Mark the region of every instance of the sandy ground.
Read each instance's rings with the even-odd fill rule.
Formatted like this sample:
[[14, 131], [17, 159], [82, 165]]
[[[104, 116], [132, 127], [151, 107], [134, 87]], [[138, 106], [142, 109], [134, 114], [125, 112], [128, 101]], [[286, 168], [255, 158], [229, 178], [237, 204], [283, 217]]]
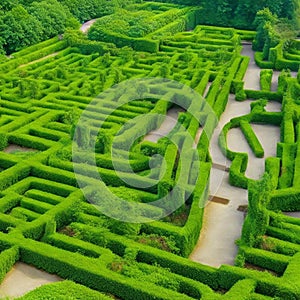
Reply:
[[98, 19], [94, 19], [92, 20], [91, 20], [82, 24], [81, 29], [80, 27], [81, 32], [86, 33], [87, 33], [90, 28], [97, 20]]
[[31, 266], [18, 262], [8, 274], [0, 286], [0, 298], [8, 297], [12, 298], [21, 296], [32, 290], [42, 285], [53, 282], [62, 281], [62, 279], [57, 276], [49, 274], [43, 271], [37, 269]]
[[282, 104], [278, 102], [274, 101], [269, 101], [265, 107], [266, 111], [273, 112], [281, 112], [282, 106]]
[[208, 95], [209, 90], [212, 85], [212, 82], [208, 82], [203, 94], [203, 96], [205, 99]]
[[275, 91], [273, 92], [277, 91], [278, 85], [278, 79], [281, 72], [279, 71], [275, 71], [274, 69], [272, 79], [271, 91]]

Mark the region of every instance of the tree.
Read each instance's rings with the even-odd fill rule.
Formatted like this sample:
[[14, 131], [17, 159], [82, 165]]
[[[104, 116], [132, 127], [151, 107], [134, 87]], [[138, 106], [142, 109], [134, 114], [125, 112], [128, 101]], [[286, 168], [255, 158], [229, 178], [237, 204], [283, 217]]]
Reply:
[[256, 26], [257, 33], [255, 38], [253, 42], [253, 49], [257, 51], [262, 51], [268, 35], [268, 28], [273, 24], [276, 22], [277, 18], [276, 16], [272, 14], [270, 10], [266, 8], [257, 13], [253, 24]]
[[205, 24], [206, 23], [211, 25], [226, 26], [230, 25], [233, 17], [233, 14], [237, 4], [237, 1], [233, 0], [224, 0], [206, 1], [202, 0], [197, 4], [202, 7], [201, 16], [201, 18], [205, 20]]
[[56, 35], [64, 32], [66, 27], [67, 23], [72, 24], [72, 21], [68, 19], [75, 19], [70, 13], [67, 8], [55, 0], [48, 0], [50, 1], [34, 2], [28, 9], [29, 13], [35, 17], [39, 20], [43, 28], [43, 40], [50, 38]]
[[104, 0], [90, 0], [86, 1], [78, 0], [61, 0], [60, 3], [67, 7], [72, 14], [74, 16], [81, 22], [83, 22], [94, 18], [98, 18], [107, 15], [112, 14], [120, 4], [116, 2]]
[[269, 54], [269, 50], [277, 45], [281, 41], [283, 41], [284, 51], [287, 51], [293, 44], [293, 40], [297, 35], [297, 34], [291, 21], [286, 19], [280, 19], [269, 10], [269, 8], [265, 8], [257, 13], [254, 23], [257, 27], [257, 34], [253, 42], [253, 50], [263, 51], [263, 58], [268, 59]]
[[0, 24], [0, 30], [3, 41], [3, 47], [8, 54], [38, 42], [42, 40], [42, 32], [43, 32], [41, 24], [34, 16], [30, 15], [26, 9], [22, 6], [18, 5], [4, 15]]

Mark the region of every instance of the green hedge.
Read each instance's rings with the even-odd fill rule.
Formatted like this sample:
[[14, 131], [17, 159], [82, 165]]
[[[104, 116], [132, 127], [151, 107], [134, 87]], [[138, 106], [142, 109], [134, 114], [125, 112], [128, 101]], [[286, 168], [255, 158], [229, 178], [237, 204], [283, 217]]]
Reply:
[[[119, 47], [121, 47], [128, 46], [137, 51], [140, 51], [156, 53], [159, 51], [159, 41], [155, 40], [152, 40], [144, 38], [135, 38], [124, 36], [123, 35], [111, 32], [103, 32], [101, 36], [101, 41], [109, 43], [112, 43]], [[89, 37], [92, 41], [95, 40], [97, 41], [100, 38], [95, 34], [94, 34], [92, 28], [89, 33]]]
[[271, 69], [265, 69], [260, 71], [260, 84], [261, 90], [266, 91], [270, 91], [271, 89], [273, 73], [273, 70]]
[[91, 300], [110, 300], [114, 298], [105, 295], [81, 285], [75, 283], [67, 280], [62, 282], [54, 283], [44, 285], [32, 291], [21, 297], [17, 298], [19, 300], [44, 300], [53, 299], [84, 300], [88, 299]]
[[243, 248], [239, 248], [243, 251], [245, 258], [246, 262], [247, 262], [265, 269], [274, 271], [275, 272], [280, 276], [282, 276], [286, 269], [289, 263], [290, 259], [290, 257], [285, 255], [280, 254], [271, 252], [272, 251], [267, 251], [260, 249], [251, 248], [245, 247], [241, 247]]
[[264, 61], [263, 56], [263, 52], [255, 52], [254, 59], [255, 57], [255, 61], [258, 66], [263, 69], [273, 69], [274, 67], [274, 63], [271, 61]]
[[3, 190], [29, 176], [29, 175], [31, 171], [31, 167], [25, 163], [19, 163], [19, 164], [15, 166], [1, 172], [0, 175], [0, 190]]
[[[21, 260], [26, 263], [31, 264], [50, 273], [54, 273], [60, 276], [80, 283], [86, 286], [100, 291], [104, 291], [123, 298], [124, 299], [143, 299], [147, 300], [154, 299], [191, 299], [190, 297], [158, 286], [150, 283], [142, 282], [123, 276], [115, 272], [109, 270], [104, 267], [99, 260], [85, 257], [77, 253], [73, 253], [58, 249], [46, 244], [40, 245], [33, 241], [28, 242], [24, 240], [19, 240]], [[81, 265], [78, 267], [78, 261], [81, 261]], [[53, 255], [53, 251], [55, 251], [55, 258]]]
[[265, 161], [265, 170], [270, 176], [273, 189], [276, 189], [278, 185], [278, 180], [280, 173], [280, 158], [274, 157], [268, 157]]
[[300, 198], [300, 191], [298, 188], [294, 187], [295, 188], [283, 188], [275, 191], [271, 193], [270, 205], [270, 209], [274, 210], [291, 211], [299, 211], [300, 209], [299, 196]]
[[296, 148], [295, 144], [280, 144], [281, 146], [282, 151], [281, 156], [281, 175], [279, 178], [279, 188], [284, 189], [292, 186], [293, 182], [294, 175], [295, 159]]
[[278, 92], [265, 91], [249, 90], [245, 90], [245, 91], [247, 98], [252, 99], [261, 99], [261, 98], [270, 100], [277, 101], [281, 102], [282, 100], [282, 93]]
[[234, 157], [233, 161], [230, 167], [229, 174], [229, 181], [233, 186], [240, 187], [246, 189], [247, 189], [249, 181], [251, 181], [247, 178], [246, 178], [244, 174], [248, 163], [248, 157], [247, 153], [236, 153]]
[[240, 123], [241, 129], [250, 147], [255, 155], [255, 156], [260, 158], [264, 156], [264, 150], [253, 129], [250, 124], [246, 121], [241, 121]]
[[8, 249], [0, 253], [0, 281], [1, 283], [6, 276], [7, 272], [9, 272], [15, 264], [19, 259], [19, 248], [16, 246], [13, 247]]
[[248, 198], [249, 203], [247, 215], [243, 226], [242, 233], [242, 241], [251, 248], [256, 245], [259, 237], [265, 234], [267, 227], [269, 224], [269, 214], [266, 207], [267, 207], [270, 201], [270, 191], [272, 188], [270, 178], [268, 175], [264, 175], [264, 177], [259, 181], [253, 182], [255, 181], [249, 182], [248, 187]]
[[80, 253], [85, 256], [89, 257], [98, 258], [104, 253], [109, 251], [105, 249], [103, 249], [97, 246], [90, 243], [85, 242], [62, 234], [53, 234], [46, 236], [41, 240], [46, 243], [47, 243], [56, 247], [62, 249], [72, 252], [76, 252]]

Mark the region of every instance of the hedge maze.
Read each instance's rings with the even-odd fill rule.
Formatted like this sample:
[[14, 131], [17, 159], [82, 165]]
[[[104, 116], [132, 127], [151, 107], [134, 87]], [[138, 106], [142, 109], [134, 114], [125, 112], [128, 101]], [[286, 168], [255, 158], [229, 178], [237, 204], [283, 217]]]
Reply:
[[[4, 278], [15, 262], [22, 261], [69, 280], [39, 288], [20, 299], [48, 299], [65, 293], [72, 299], [118, 299], [299, 299], [300, 291], [299, 272], [300, 260], [299, 219], [285, 215], [281, 212], [299, 211], [300, 184], [299, 108], [300, 82], [286, 70], [280, 73], [278, 91], [271, 91], [272, 68], [296, 70], [294, 61], [299, 62], [298, 41], [280, 57], [281, 45], [269, 50], [278, 57], [261, 72], [261, 91], [245, 90], [243, 80], [250, 58], [241, 56], [241, 40], [252, 40], [256, 32], [198, 25], [196, 9], [169, 4], [149, 2], [133, 6], [126, 19], [126, 11], [102, 18], [91, 28], [89, 36], [94, 42], [76, 32], [67, 32], [63, 38], [54, 38], [16, 53], [0, 66], [0, 230], [0, 279]], [[200, 122], [187, 112], [180, 113], [178, 118], [179, 130], [174, 129], [155, 144], [138, 137], [130, 149], [129, 162], [135, 174], [130, 173], [126, 164], [126, 142], [131, 136], [141, 137], [145, 129], [132, 125], [129, 120], [140, 116], [151, 115], [144, 123], [148, 132], [156, 128], [159, 122], [151, 113], [166, 114], [171, 105], [162, 99], [169, 92], [182, 96], [184, 91], [169, 88], [161, 91], [161, 101], [152, 96], [157, 93], [151, 84], [142, 87], [140, 99], [121, 105], [123, 95], [116, 92], [113, 99], [104, 96], [107, 89], [128, 79], [155, 77], [173, 79], [189, 86], [203, 96], [219, 119], [224, 111], [230, 94], [234, 94], [237, 100], [253, 99], [250, 113], [231, 120], [223, 129], [219, 142], [224, 153], [232, 162], [230, 169], [230, 184], [249, 190], [249, 206], [240, 240], [236, 266], [223, 265], [218, 269], [193, 262], [187, 258], [196, 244], [202, 227], [203, 207], [209, 196], [208, 185], [212, 163], [209, 152], [209, 138], [216, 125], [213, 118], [204, 113]], [[84, 180], [93, 182], [92, 157], [77, 154], [75, 167], [72, 158], [72, 140], [75, 135], [82, 148], [90, 147], [90, 134], [98, 130], [100, 124], [101, 128], [95, 145], [97, 170], [110, 191], [129, 202], [142, 202], [149, 208], [152, 202], [167, 194], [182, 179], [182, 190], [177, 196], [182, 205], [170, 216], [148, 223], [125, 223], [106, 216], [84, 198], [88, 192], [99, 201], [111, 201], [106, 193], [98, 194], [91, 189], [84, 192], [79, 188], [73, 168], [81, 169], [80, 174]], [[231, 151], [227, 145], [227, 133], [231, 128], [240, 127], [256, 157], [264, 157], [264, 150], [250, 123], [273, 124], [281, 127], [281, 141], [277, 147], [277, 157], [265, 158], [265, 176], [257, 181], [245, 177], [248, 155]], [[148, 188], [132, 188], [118, 177], [111, 160], [112, 144], [116, 136], [118, 161], [123, 168], [123, 175], [134, 182], [149, 184]], [[159, 163], [150, 168], [151, 157], [157, 153], [165, 158], [166, 170], [162, 175]], [[265, 107], [269, 100], [282, 102], [282, 112], [267, 112]], [[204, 129], [195, 147], [191, 145], [182, 127], [194, 138], [200, 127]], [[84, 110], [89, 117], [85, 125], [74, 130], [79, 117]], [[185, 147], [189, 147], [195, 160], [191, 161], [177, 154]], [[107, 25], [114, 20], [123, 24], [122, 32], [116, 32]], [[144, 32], [138, 31], [151, 18], [156, 19], [155, 26]], [[100, 108], [91, 109], [88, 105], [99, 93]], [[152, 206], [153, 218], [163, 214], [162, 209]], [[180, 140], [179, 149], [168, 140], [173, 138]], [[7, 151], [9, 145], [23, 147], [13, 151]], [[184, 203], [184, 195], [191, 190], [188, 200]], [[283, 60], [290, 63], [282, 65]]]

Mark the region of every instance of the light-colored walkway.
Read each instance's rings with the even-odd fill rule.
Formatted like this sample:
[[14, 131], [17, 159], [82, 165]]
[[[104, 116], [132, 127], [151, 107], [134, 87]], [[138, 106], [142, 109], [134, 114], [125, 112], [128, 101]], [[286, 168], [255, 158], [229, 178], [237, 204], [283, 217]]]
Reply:
[[49, 274], [43, 271], [37, 269], [31, 266], [18, 262], [8, 274], [0, 286], [0, 298], [4, 298], [7, 297], [12, 298], [21, 296], [34, 289], [42, 285], [53, 282], [62, 281], [62, 279], [57, 276]]
[[[218, 267], [223, 264], [233, 264], [238, 250], [235, 241], [240, 237], [242, 228], [244, 221], [244, 213], [237, 210], [240, 206], [246, 206], [248, 202], [248, 194], [247, 190], [233, 187], [229, 184], [229, 174], [224, 169], [228, 168], [231, 163], [222, 153], [218, 144], [218, 138], [222, 127], [233, 118], [250, 113], [250, 105], [252, 101], [248, 100], [241, 102], [235, 101], [234, 95], [230, 95], [227, 107], [225, 111], [222, 115], [218, 127], [215, 131], [210, 143], [210, 151], [213, 162], [216, 167], [213, 167], [211, 171], [210, 190], [211, 195], [230, 200], [227, 205], [209, 201], [204, 212], [203, 226], [198, 243], [190, 256], [191, 260], [215, 267]], [[249, 159], [246, 176], [257, 179], [264, 173], [264, 165], [266, 156], [276, 156], [276, 148], [280, 138], [280, 131], [279, 127], [268, 125], [263, 125], [253, 124], [252, 127], [263, 147], [265, 152], [264, 158], [256, 158], [252, 152], [241, 130], [236, 128], [230, 130], [227, 137], [229, 148], [234, 151], [248, 153]], [[250, 89], [259, 90], [260, 68], [255, 64], [253, 52], [250, 45], [244, 45], [242, 55], [246, 55], [250, 57], [250, 64], [244, 79], [246, 89]], [[266, 111], [281, 111], [281, 104], [276, 102], [269, 102], [266, 107]], [[277, 90], [278, 81], [278, 73], [274, 73], [272, 89]]]
[[212, 169], [211, 184], [211, 190], [214, 195], [230, 200], [229, 204], [227, 205], [212, 202], [208, 202], [204, 212], [204, 220], [199, 240], [194, 250], [190, 256], [190, 260], [212, 266], [218, 267], [224, 264], [233, 265], [238, 249], [234, 242], [240, 237], [245, 215], [237, 210], [240, 205], [247, 205], [247, 190], [234, 188], [228, 184], [228, 173], [214, 168]]
[[87, 33], [90, 28], [97, 20], [98, 19], [93, 19], [91, 20], [86, 22], [82, 24], [81, 29], [80, 27], [81, 32], [86, 33]]
[[241, 55], [250, 57], [250, 62], [246, 73], [244, 77], [244, 82], [245, 80], [244, 89], [260, 90], [260, 70], [261, 70], [256, 64], [254, 58], [254, 53], [252, 49], [252, 45], [250, 44], [245, 44], [247, 45], [243, 45], [243, 49], [242, 50]]
[[229, 200], [229, 204], [225, 205], [219, 203], [209, 202], [205, 209], [202, 229], [199, 240], [194, 250], [190, 256], [191, 260], [215, 267], [218, 267], [223, 264], [234, 264], [234, 260], [236, 256], [238, 249], [234, 242], [240, 237], [245, 215], [237, 210], [240, 205], [247, 205], [248, 194], [246, 190], [233, 187], [229, 184], [229, 173], [223, 169], [230, 167], [231, 161], [226, 158], [221, 151], [218, 144], [218, 139], [220, 132], [224, 125], [230, 121], [233, 117], [244, 115], [250, 113], [250, 99], [240, 103], [234, 100], [234, 95], [230, 95], [227, 107], [225, 111], [222, 115], [219, 124], [214, 133], [210, 145], [210, 151], [213, 162], [216, 167], [212, 167], [210, 179], [210, 192], [211, 196], [215, 196]]
[[279, 71], [275, 71], [274, 69], [272, 78], [271, 91], [272, 91], [276, 92], [278, 87], [278, 79], [281, 72]]
[[300, 211], [295, 211], [297, 212], [283, 212], [284, 215], [296, 218], [300, 218]]

